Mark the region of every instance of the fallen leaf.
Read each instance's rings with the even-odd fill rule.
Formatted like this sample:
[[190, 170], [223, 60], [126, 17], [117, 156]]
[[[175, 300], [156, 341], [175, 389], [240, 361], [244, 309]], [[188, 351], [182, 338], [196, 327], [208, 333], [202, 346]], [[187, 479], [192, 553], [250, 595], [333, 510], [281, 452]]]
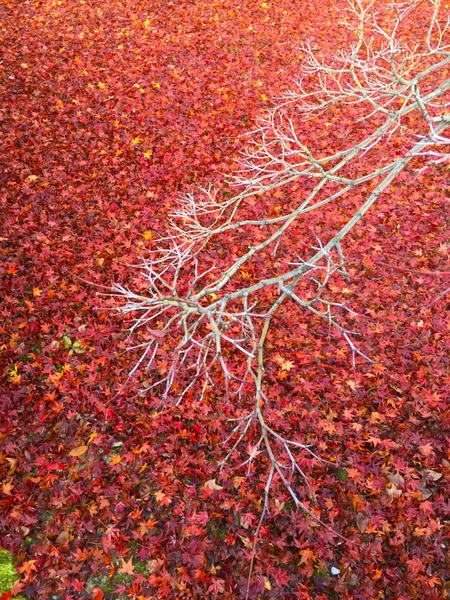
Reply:
[[429, 443], [422, 445], [419, 446], [419, 450], [422, 455], [426, 457], [430, 456], [430, 455], [434, 454], [434, 450], [432, 445]]
[[69, 452], [69, 456], [76, 457], [80, 457], [84, 455], [87, 451], [88, 450], [88, 446], [86, 445], [82, 445], [73, 449]]
[[443, 476], [442, 473], [428, 469], [424, 471], [424, 474], [428, 480], [435, 482], [440, 480], [442, 477]]
[[134, 574], [134, 568], [132, 560], [130, 557], [129, 561], [125, 561], [125, 559], [122, 559], [122, 565], [120, 569], [119, 570], [120, 573], [127, 574]]
[[11, 496], [12, 490], [14, 489], [14, 485], [10, 482], [4, 482], [2, 485], [2, 492], [4, 495]]
[[361, 533], [364, 533], [370, 521], [370, 519], [362, 513], [360, 511], [356, 516], [355, 520], [358, 528]]
[[223, 486], [221, 486], [217, 484], [215, 479], [210, 479], [212, 480], [208, 480], [203, 486], [205, 488], [216, 491], [219, 491], [223, 489]]
[[310, 549], [307, 548], [300, 551], [300, 553], [299, 553], [301, 557], [300, 564], [312, 565], [314, 562], [316, 557], [315, 556], [314, 552]]

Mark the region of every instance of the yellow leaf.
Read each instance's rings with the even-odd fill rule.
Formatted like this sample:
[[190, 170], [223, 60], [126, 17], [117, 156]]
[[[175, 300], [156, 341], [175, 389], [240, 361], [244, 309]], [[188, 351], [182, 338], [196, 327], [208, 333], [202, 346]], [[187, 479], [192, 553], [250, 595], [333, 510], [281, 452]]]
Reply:
[[268, 99], [266, 95], [265, 94], [261, 94], [260, 97], [263, 102], [267, 102]]
[[288, 372], [294, 367], [294, 363], [291, 361], [283, 361], [280, 365], [281, 369]]
[[34, 287], [33, 290], [33, 296], [36, 297], [40, 296], [42, 292], [42, 290], [37, 287]]
[[69, 456], [77, 457], [81, 457], [82, 456], [87, 452], [88, 448], [88, 446], [86, 445], [82, 445], [75, 448], [70, 451]]
[[118, 456], [111, 456], [110, 459], [110, 464], [112, 465], [116, 465], [120, 463], [122, 459], [120, 455], [116, 455]]
[[18, 365], [14, 363], [14, 366], [9, 368], [8, 375], [10, 379], [14, 384], [19, 385], [21, 381], [21, 376], [18, 372]]
[[17, 364], [13, 364], [15, 365], [9, 369], [9, 375], [10, 377], [15, 376], [18, 374], [18, 366]]
[[88, 445], [95, 439], [98, 437], [98, 433], [95, 431], [93, 431], [90, 435], [87, 442]]
[[269, 579], [264, 578], [264, 588], [270, 591], [271, 589], [271, 584], [269, 580]]
[[150, 159], [152, 155], [152, 150], [148, 150], [143, 153], [145, 154], [143, 154], [146, 159]]
[[105, 83], [99, 82], [97, 84], [99, 88], [100, 89], [104, 89], [106, 87]]
[[246, 537], [240, 536], [240, 535], [238, 536], [243, 543], [245, 547], [249, 549], [253, 547], [253, 545], [250, 539]]
[[138, 136], [136, 137], [132, 140], [132, 144], [135, 145], [137, 145], [141, 143], [142, 139]]
[[142, 234], [145, 240], [151, 240], [153, 238], [153, 234], [152, 232], [147, 230]]
[[295, 367], [295, 364], [291, 361], [286, 360], [279, 354], [277, 354], [274, 358], [275, 362], [279, 365], [283, 372], [284, 371], [289, 372], [291, 369]]

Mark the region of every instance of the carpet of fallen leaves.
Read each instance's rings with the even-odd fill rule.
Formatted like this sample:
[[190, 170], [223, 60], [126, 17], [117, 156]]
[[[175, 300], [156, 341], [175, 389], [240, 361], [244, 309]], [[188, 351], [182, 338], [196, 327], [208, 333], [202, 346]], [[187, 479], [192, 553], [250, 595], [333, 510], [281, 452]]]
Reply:
[[[221, 410], [221, 390], [213, 391], [202, 404], [192, 395], [183, 406], [158, 409], [158, 397], [140, 395], [135, 381], [126, 382], [134, 354], [127, 352], [126, 325], [95, 292], [117, 281], [126, 282], [136, 261], [165, 229], [165, 217], [179, 193], [193, 184], [217, 180], [230, 170], [244, 133], [272, 98], [288, 87], [300, 68], [299, 42], [306, 36], [321, 50], [338, 48], [346, 40], [336, 35], [340, 1], [266, 0], [163, 0], [3, 0], [0, 4], [1, 65], [0, 316], [0, 545], [15, 554], [21, 578], [18, 590], [29, 598], [243, 598], [264, 484], [264, 461], [248, 477], [231, 463], [218, 472], [229, 427]], [[268, 363], [267, 377], [282, 430], [302, 432], [336, 466], [309, 464], [313, 508], [330, 529], [294, 510], [286, 492], [276, 487], [258, 545], [249, 598], [350, 599], [438, 599], [448, 597], [450, 565], [449, 412], [450, 373], [448, 296], [431, 303], [448, 285], [449, 168], [443, 165], [420, 176], [407, 172], [392, 187], [346, 245], [352, 281], [335, 290], [364, 316], [354, 325], [362, 334], [363, 350], [376, 361], [353, 372], [345, 345], [324, 337], [307, 341], [307, 322], [277, 328], [269, 340], [275, 359]], [[314, 131], [326, 141], [327, 132]]]

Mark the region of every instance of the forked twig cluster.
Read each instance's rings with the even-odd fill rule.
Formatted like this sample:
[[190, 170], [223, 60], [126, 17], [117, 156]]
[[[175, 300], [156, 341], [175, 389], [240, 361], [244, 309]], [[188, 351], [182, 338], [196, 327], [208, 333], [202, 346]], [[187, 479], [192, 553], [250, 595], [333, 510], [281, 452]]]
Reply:
[[[413, 158], [420, 169], [449, 160], [447, 129], [450, 125], [448, 68], [450, 64], [449, 23], [438, 1], [395, 3], [388, 6], [373, 1], [351, 0], [344, 24], [354, 32], [354, 43], [328, 60], [307, 43], [302, 46], [304, 61], [302, 75], [291, 91], [260, 119], [242, 154], [236, 174], [227, 183], [238, 191], [232, 196], [210, 186], [184, 196], [172, 216], [170, 233], [141, 265], [148, 289], [142, 295], [117, 284], [114, 292], [126, 302], [121, 310], [135, 317], [131, 332], [142, 329], [141, 358], [132, 371], [144, 366], [152, 370], [161, 355], [168, 357], [166, 369], [149, 386], [162, 388], [163, 398], [174, 396], [179, 403], [196, 385], [200, 394], [223, 381], [226, 402], [240, 402], [240, 412], [230, 436], [231, 446], [226, 461], [246, 438], [255, 423], [260, 431], [249, 451], [248, 467], [259, 453], [264, 452], [269, 465], [263, 510], [256, 534], [268, 509], [268, 492], [275, 476], [284, 484], [296, 506], [307, 511], [295, 483], [297, 475], [308, 481], [299, 461], [299, 451], [322, 461], [306, 442], [288, 438], [267, 422], [264, 407], [270, 400], [264, 382], [264, 348], [272, 321], [283, 303], [311, 315], [345, 338], [354, 358], [361, 353], [339, 315], [350, 311], [343, 303], [327, 299], [327, 282], [338, 272], [346, 276], [341, 243]], [[323, 117], [352, 109], [356, 123], [365, 123], [361, 137], [326, 154], [302, 137], [302, 122], [313, 120], [317, 127], [324, 127]], [[294, 225], [314, 214], [323, 212], [351, 197], [345, 224], [325, 238], [322, 233], [291, 256], [292, 242], [284, 244]], [[250, 199], [270, 199], [277, 189], [295, 184], [298, 201], [286, 203], [286, 210], [242, 218]], [[227, 243], [232, 235], [247, 236], [249, 245], [224, 268], [212, 264], [213, 248]], [[372, 151], [381, 157], [383, 144], [388, 148], [393, 136], [402, 136], [402, 154], [383, 156], [383, 160], [369, 160]], [[422, 38], [408, 42], [408, 26], [417, 25], [416, 12], [429, 17]], [[252, 263], [258, 273], [249, 284], [242, 275]], [[278, 252], [284, 257], [281, 268], [272, 263]], [[249, 409], [250, 388], [253, 401]]]

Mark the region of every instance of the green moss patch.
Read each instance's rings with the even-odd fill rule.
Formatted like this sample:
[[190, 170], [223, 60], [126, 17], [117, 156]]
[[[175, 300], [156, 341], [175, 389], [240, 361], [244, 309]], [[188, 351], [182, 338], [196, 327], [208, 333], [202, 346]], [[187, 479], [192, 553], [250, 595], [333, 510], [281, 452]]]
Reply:
[[[10, 591], [19, 577], [14, 565], [14, 560], [12, 554], [6, 550], [0, 548], [0, 596]], [[14, 598], [17, 600], [27, 600], [22, 596], [15, 596]]]

